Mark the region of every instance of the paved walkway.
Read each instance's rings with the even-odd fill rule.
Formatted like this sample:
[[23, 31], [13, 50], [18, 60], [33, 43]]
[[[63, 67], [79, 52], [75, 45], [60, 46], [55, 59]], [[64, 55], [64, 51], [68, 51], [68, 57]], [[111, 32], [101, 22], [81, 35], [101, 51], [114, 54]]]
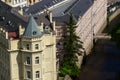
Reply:
[[112, 42], [109, 40], [99, 40], [96, 45], [95, 48], [95, 52], [91, 54], [87, 57], [87, 61], [86, 65], [82, 68], [79, 78], [76, 80], [116, 80], [116, 78], [118, 74], [118, 73], [120, 70], [120, 50], [116, 47], [114, 42]]

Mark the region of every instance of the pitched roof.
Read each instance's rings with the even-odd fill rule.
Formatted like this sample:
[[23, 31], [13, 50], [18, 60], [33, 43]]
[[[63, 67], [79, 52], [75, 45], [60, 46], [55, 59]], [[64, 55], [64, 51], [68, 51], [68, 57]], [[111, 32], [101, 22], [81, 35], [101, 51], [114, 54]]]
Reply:
[[42, 12], [44, 9], [49, 8], [54, 5], [55, 5], [60, 2], [65, 1], [63, 0], [41, 0], [41, 1], [29, 7], [30, 8], [26, 7], [24, 8], [25, 12], [25, 14], [36, 14], [38, 12]]
[[[69, 18], [68, 14], [71, 13], [73, 14], [73, 17], [76, 23], [78, 21], [80, 16], [83, 16], [86, 12], [93, 4], [91, 1], [92, 0], [79, 0], [67, 11], [69, 12], [65, 12], [67, 13], [61, 16], [59, 16], [55, 17], [57, 16], [53, 17], [53, 20], [55, 20], [57, 24], [66, 22], [70, 19]], [[59, 10], [59, 9], [58, 8], [58, 10]]]
[[37, 37], [42, 36], [42, 33], [40, 31], [40, 29], [39, 29], [37, 24], [32, 16], [30, 16], [27, 27], [26, 28], [24, 32], [23, 36], [31, 38], [33, 37]]
[[73, 6], [69, 12], [70, 13], [72, 13], [74, 17], [78, 20], [79, 16], [83, 16], [85, 13], [93, 4], [91, 0], [80, 0], [75, 4], [77, 5]]
[[6, 31], [10, 32], [14, 32], [18, 31], [19, 27], [19, 25], [22, 25], [23, 27], [26, 26], [27, 18], [21, 15], [16, 11], [14, 10], [16, 9], [14, 9], [10, 6], [4, 2], [2, 1], [0, 1], [0, 17], [4, 17], [4, 20], [2, 21], [0, 21], [0, 26], [6, 30]]

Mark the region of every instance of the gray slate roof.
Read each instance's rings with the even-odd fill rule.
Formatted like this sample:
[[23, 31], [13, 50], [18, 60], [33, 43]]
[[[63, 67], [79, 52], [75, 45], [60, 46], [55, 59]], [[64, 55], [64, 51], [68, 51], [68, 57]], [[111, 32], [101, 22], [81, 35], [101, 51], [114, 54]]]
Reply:
[[[22, 25], [23, 27], [27, 27], [28, 19], [29, 16], [23, 16], [18, 13], [15, 9], [1, 1], [0, 2], [0, 17], [3, 17], [4, 15], [5, 19], [6, 20], [2, 21], [0, 19], [0, 26], [5, 29], [9, 32], [13, 32], [16, 31], [14, 32], [18, 31], [19, 27], [19, 25]], [[44, 13], [40, 15], [34, 15], [35, 20], [39, 26], [42, 22], [43, 23], [45, 24], [43, 25], [50, 26], [50, 22], [48, 18], [46, 13]], [[7, 25], [7, 24], [10, 20], [11, 24], [12, 25]], [[38, 19], [35, 18], [36, 16], [37, 18]]]
[[50, 22], [47, 14], [45, 13], [38, 15], [34, 15], [34, 17], [38, 25], [41, 25], [42, 22], [45, 26], [50, 26], [51, 23]]
[[[1, 17], [5, 17], [5, 20], [1, 21], [3, 20], [0, 20], [0, 26], [5, 29], [9, 32], [11, 32], [18, 31], [18, 27], [20, 23], [22, 26], [26, 26], [27, 21], [24, 16], [22, 16], [10, 6], [5, 3], [1, 1], [0, 2], [0, 15]], [[10, 22], [10, 24], [7, 23]]]
[[[65, 3], [53, 8], [52, 10], [51, 8], [52, 14], [53, 12], [53, 16], [54, 22], [55, 20], [57, 24], [62, 24], [60, 23], [64, 24], [65, 21], [66, 23], [69, 19], [69, 18], [68, 14], [71, 13], [72, 13], [75, 21], [76, 23], [81, 15], [82, 17], [86, 11], [93, 5], [92, 0], [69, 0], [65, 2]], [[42, 0], [42, 1], [33, 5], [29, 7], [28, 11], [25, 12], [28, 14], [33, 14], [33, 15], [37, 13], [37, 12], [41, 12], [45, 9], [49, 7], [56, 4], [58, 2], [59, 4], [60, 1], [64, 1], [62, 0]], [[47, 5], [48, 7], [44, 7]]]
[[[58, 23], [56, 24], [60, 24], [63, 23], [63, 25], [65, 21], [66, 23], [69, 19], [69, 15], [68, 14], [72, 13], [73, 17], [76, 23], [78, 21], [79, 17], [84, 15], [85, 13], [93, 4], [91, 0], [78, 0], [76, 4], [74, 4], [74, 6], [70, 8], [70, 10], [68, 12], [61, 16], [56, 17], [52, 18]], [[58, 10], [59, 10], [59, 9], [58, 8]]]
[[[0, 14], [1, 16], [5, 16], [5, 21], [1, 21], [0, 23], [0, 27], [1, 25], [2, 27], [3, 25], [5, 29], [11, 32], [12, 31], [18, 31], [18, 25], [20, 24], [24, 27], [28, 26], [26, 25], [28, 21], [28, 18], [23, 17], [25, 16], [17, 15], [19, 14], [13, 11], [11, 7], [1, 1], [0, 0], [0, 5], [1, 3], [2, 7], [0, 7], [0, 11], [1, 9]], [[64, 24], [65, 21], [66, 23], [69, 19], [69, 15], [67, 14], [72, 13], [75, 21], [76, 23], [78, 20], [79, 16], [83, 16], [86, 11], [90, 8], [91, 5], [92, 7], [93, 2], [92, 4], [91, 0], [77, 0], [77, 4], [76, 2], [73, 6], [70, 1], [69, 6], [68, 4], [64, 4], [65, 7], [66, 5], [69, 9], [68, 5], [69, 7], [71, 3], [72, 7], [70, 7], [70, 9], [65, 13], [61, 15], [53, 17], [53, 20], [56, 21], [57, 25], [58, 23], [60, 24]], [[42, 15], [34, 15], [34, 17], [38, 17], [38, 20], [37, 18], [35, 23], [37, 22], [38, 25], [41, 24], [42, 21], [44, 24], [49, 26], [50, 24], [49, 20], [46, 15], [40, 14]], [[28, 9], [31, 11], [36, 11], [36, 9], [41, 8], [38, 6], [43, 6], [43, 4], [48, 4], [52, 2], [53, 4], [54, 2], [52, 1], [63, 1], [61, 0], [42, 0], [41, 2], [37, 3], [34, 5], [30, 7], [32, 9]], [[9, 21], [11, 21], [12, 25], [12, 26], [4, 26], [7, 22]], [[52, 11], [60, 10], [62, 8], [57, 7], [58, 8]], [[32, 8], [34, 6], [33, 10]], [[38, 7], [35, 7], [36, 5]], [[57, 14], [55, 11], [56, 15], [57, 15]], [[42, 8], [41, 10], [43, 10]]]
[[67, 0], [67, 1], [63, 3], [58, 6], [57, 6], [52, 9], [49, 10], [52, 11], [53, 17], [56, 17], [64, 15], [66, 11], [69, 7], [75, 3], [77, 3], [75, 2], [79, 0]]
[[41, 12], [45, 9], [50, 7], [64, 0], [43, 0], [33, 5], [28, 8], [26, 8], [28, 7], [24, 8], [25, 14], [36, 14], [37, 12]]
[[29, 19], [27, 27], [25, 29], [23, 36], [31, 38], [34, 37], [38, 37], [42, 36], [42, 33], [40, 31], [40, 29], [39, 29], [37, 24], [32, 16], [29, 18]]
[[78, 21], [79, 16], [83, 16], [86, 11], [92, 6], [92, 1], [90, 0], [80, 0], [74, 5], [76, 6], [73, 6], [69, 12], [70, 14], [71, 12]]

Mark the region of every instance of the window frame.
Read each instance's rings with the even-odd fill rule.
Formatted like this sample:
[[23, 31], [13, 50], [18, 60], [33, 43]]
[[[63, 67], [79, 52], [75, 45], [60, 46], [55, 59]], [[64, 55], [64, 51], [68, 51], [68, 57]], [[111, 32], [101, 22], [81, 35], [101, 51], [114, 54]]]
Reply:
[[31, 78], [31, 71], [26, 71], [26, 78], [29, 79]]
[[29, 50], [30, 50], [30, 44], [26, 44], [26, 49]]
[[29, 56], [27, 56], [26, 59], [26, 64], [29, 65], [31, 64], [31, 61]]
[[39, 79], [40, 77], [40, 71], [36, 71], [35, 74], [36, 79]]
[[39, 48], [39, 44], [35, 44], [35, 50], [38, 50]]
[[36, 57], [35, 58], [35, 64], [39, 64], [39, 56], [38, 56]]

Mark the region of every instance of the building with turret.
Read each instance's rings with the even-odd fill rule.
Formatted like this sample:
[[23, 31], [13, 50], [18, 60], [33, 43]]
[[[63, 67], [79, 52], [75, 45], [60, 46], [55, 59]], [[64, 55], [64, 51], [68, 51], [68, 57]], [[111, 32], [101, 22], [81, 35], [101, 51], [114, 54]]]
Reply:
[[[69, 14], [72, 13], [73, 17], [74, 20], [77, 27], [76, 29], [76, 33], [80, 38], [80, 39], [83, 43], [83, 47], [84, 49], [83, 54], [79, 59], [81, 64], [82, 60], [84, 54], [88, 55], [89, 54], [91, 49], [93, 45], [94, 38], [98, 33], [104, 29], [103, 25], [107, 24], [106, 23], [107, 13], [107, 0], [41, 0], [41, 1], [35, 4], [28, 7], [23, 8], [20, 13], [24, 14], [22, 15], [18, 14], [17, 11], [13, 10], [11, 11], [12, 13], [13, 15], [11, 15], [11, 13], [9, 13], [3, 10], [2, 14], [3, 18], [5, 17], [5, 21], [6, 20], [8, 24], [10, 20], [14, 25], [14, 23], [19, 24], [19, 23], [24, 25], [25, 20], [29, 15], [33, 15], [38, 24], [41, 22], [42, 16], [41, 17], [37, 17], [42, 14], [47, 10], [51, 12], [52, 12], [53, 17], [53, 19], [56, 23], [56, 39], [57, 55], [60, 60], [61, 60], [62, 57], [64, 52], [63, 44], [65, 32], [67, 25], [64, 23], [69, 21]], [[45, 25], [50, 25], [47, 21], [43, 19]], [[6, 19], [6, 18], [9, 18], [4, 16], [6, 16], [6, 14], [9, 15], [10, 19]], [[13, 18], [16, 20], [11, 21], [11, 18]], [[50, 22], [51, 20], [52, 18], [50, 18]], [[13, 16], [14, 14], [16, 16]], [[48, 16], [45, 17], [48, 18]], [[18, 22], [18, 23], [15, 22], [19, 21]], [[7, 7], [6, 10], [8, 9]], [[16, 18], [14, 17], [17, 16]], [[17, 20], [15, 19], [18, 18]], [[5, 14], [3, 13], [7, 13]]]
[[[42, 19], [47, 21], [50, 25], [45, 25], [41, 20], [40, 24], [42, 25], [38, 26], [38, 25], [36, 22], [34, 17], [32, 16], [30, 16], [26, 22], [23, 23], [25, 24], [19, 24], [18, 27], [11, 23], [11, 21], [7, 24], [5, 25], [6, 21], [5, 23], [4, 21], [8, 18], [4, 17], [6, 18], [2, 21], [1, 20], [0, 27], [0, 80], [57, 80], [56, 75], [57, 75], [56, 70], [56, 45], [55, 26], [55, 22], [44, 19], [46, 18], [44, 17], [48, 15], [43, 14], [42, 17], [43, 17]], [[3, 23], [5, 24], [3, 25], [1, 25]]]
[[[66, 34], [65, 30], [67, 26], [67, 25], [64, 23], [69, 21], [69, 14], [72, 14], [73, 16], [73, 18], [77, 27], [76, 29], [76, 33], [80, 38], [80, 39], [83, 43], [83, 47], [84, 49], [83, 54], [79, 59], [81, 65], [82, 61], [83, 55], [88, 55], [90, 52], [94, 42], [93, 42], [96, 35], [100, 33], [105, 27], [107, 18], [107, 0], [62, 0], [65, 2], [61, 4], [60, 3], [56, 6], [52, 5], [49, 4], [58, 4], [54, 2], [56, 1], [54, 0], [50, 1], [52, 2], [45, 2], [44, 4], [40, 2], [36, 4], [31, 6], [28, 8], [24, 10], [25, 15], [29, 15], [30, 14], [35, 15], [39, 15], [43, 13], [45, 9], [47, 9], [53, 13], [53, 20], [56, 21], [56, 28], [57, 34], [56, 32], [56, 37], [57, 55], [58, 53], [61, 57], [64, 53], [64, 46], [63, 48], [64, 42], [64, 35]], [[45, 0], [43, 0], [44, 3]]]

